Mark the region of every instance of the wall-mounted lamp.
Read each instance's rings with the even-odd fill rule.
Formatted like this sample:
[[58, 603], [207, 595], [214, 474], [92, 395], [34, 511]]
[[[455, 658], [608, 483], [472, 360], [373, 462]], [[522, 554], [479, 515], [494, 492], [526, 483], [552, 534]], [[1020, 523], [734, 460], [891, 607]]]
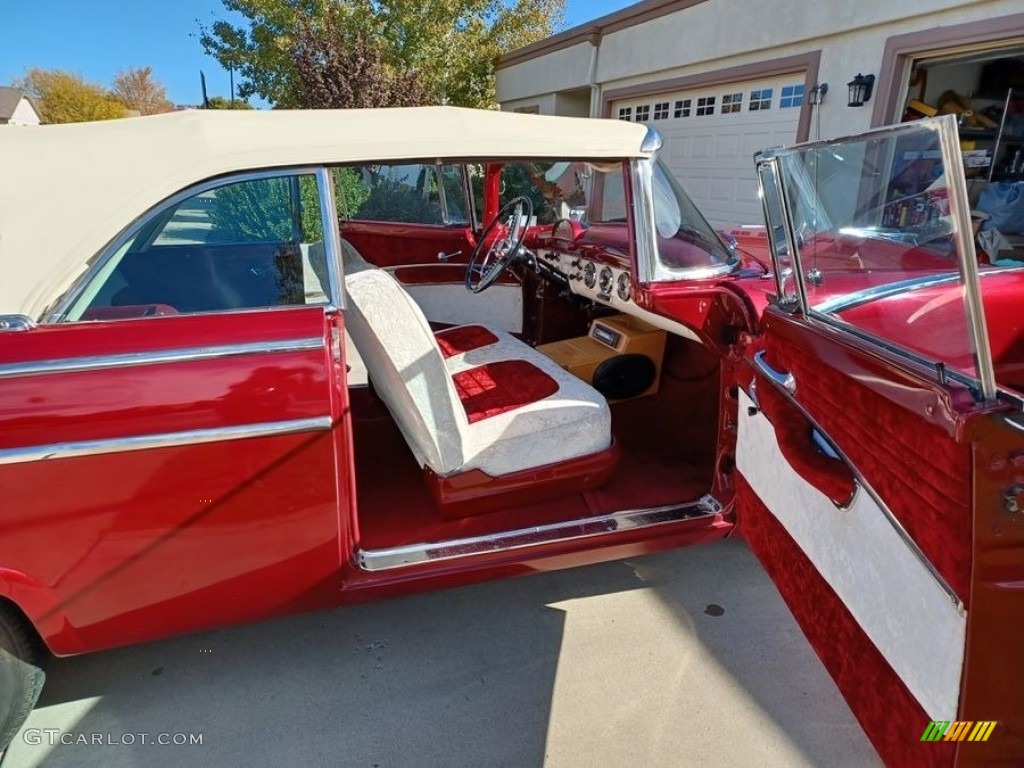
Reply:
[[819, 83], [809, 90], [808, 101], [810, 105], [820, 105], [823, 101], [829, 89], [828, 82], [824, 83]]
[[865, 76], [859, 73], [847, 84], [849, 89], [848, 106], [853, 107], [857, 107], [861, 106], [871, 98], [875, 76], [871, 75]]

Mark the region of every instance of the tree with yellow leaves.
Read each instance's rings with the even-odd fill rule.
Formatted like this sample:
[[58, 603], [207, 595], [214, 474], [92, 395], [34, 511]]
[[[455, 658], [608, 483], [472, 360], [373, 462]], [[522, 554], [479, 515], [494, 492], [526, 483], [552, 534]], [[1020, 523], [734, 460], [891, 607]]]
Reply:
[[79, 75], [61, 70], [51, 70], [33, 68], [28, 70], [23, 78], [13, 84], [30, 95], [38, 106], [44, 123], [67, 123], [118, 118], [126, 116], [127, 110], [103, 87], [89, 82]]

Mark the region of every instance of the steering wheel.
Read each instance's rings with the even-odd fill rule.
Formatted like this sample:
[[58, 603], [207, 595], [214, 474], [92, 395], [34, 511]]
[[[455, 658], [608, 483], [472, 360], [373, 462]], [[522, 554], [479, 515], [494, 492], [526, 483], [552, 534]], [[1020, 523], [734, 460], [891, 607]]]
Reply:
[[[514, 198], [504, 205], [484, 230], [470, 258], [466, 271], [465, 286], [471, 293], [480, 293], [494, 283], [504, 270], [512, 264], [519, 253], [526, 235], [528, 224], [533, 215], [533, 205], [529, 198], [522, 195]], [[504, 221], [506, 229], [503, 236], [494, 238], [497, 229]]]

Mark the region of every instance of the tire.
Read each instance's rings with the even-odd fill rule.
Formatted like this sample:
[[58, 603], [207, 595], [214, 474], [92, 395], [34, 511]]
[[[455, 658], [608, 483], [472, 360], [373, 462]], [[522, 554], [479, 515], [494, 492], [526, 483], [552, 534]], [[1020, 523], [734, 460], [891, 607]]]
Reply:
[[32, 710], [41, 692], [45, 678], [45, 669], [48, 655], [33, 628], [13, 605], [0, 600], [0, 756], [4, 751]]

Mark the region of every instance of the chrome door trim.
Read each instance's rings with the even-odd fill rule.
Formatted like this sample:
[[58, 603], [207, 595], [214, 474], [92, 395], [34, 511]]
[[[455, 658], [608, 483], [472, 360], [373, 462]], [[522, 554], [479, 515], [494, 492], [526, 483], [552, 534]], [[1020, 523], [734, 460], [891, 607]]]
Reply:
[[250, 355], [273, 354], [323, 349], [324, 339], [320, 337], [271, 341], [265, 341], [203, 347], [176, 348], [165, 350], [53, 359], [0, 365], [0, 379], [23, 376], [92, 371], [128, 366], [139, 366], [176, 363]]
[[581, 540], [628, 530], [635, 530], [717, 515], [722, 511], [721, 505], [709, 494], [694, 502], [644, 509], [637, 509], [514, 530], [500, 532], [495, 534], [376, 550], [357, 550], [356, 554], [359, 567], [370, 572], [403, 568], [423, 563], [455, 560], [479, 555], [518, 550], [556, 542]]
[[330, 415], [312, 418], [274, 422], [265, 422], [234, 426], [94, 440], [0, 449], [0, 465], [14, 464], [145, 450], [193, 445], [330, 430], [333, 423]]
[[968, 324], [973, 343], [982, 398], [987, 402], [995, 401], [997, 391], [994, 367], [979, 281], [979, 271], [970, 216], [970, 209], [958, 129], [955, 116], [948, 115], [938, 118], [938, 128], [941, 138], [942, 161], [946, 180], [951, 213], [956, 221], [955, 235], [959, 257], [958, 261], [963, 282]]

